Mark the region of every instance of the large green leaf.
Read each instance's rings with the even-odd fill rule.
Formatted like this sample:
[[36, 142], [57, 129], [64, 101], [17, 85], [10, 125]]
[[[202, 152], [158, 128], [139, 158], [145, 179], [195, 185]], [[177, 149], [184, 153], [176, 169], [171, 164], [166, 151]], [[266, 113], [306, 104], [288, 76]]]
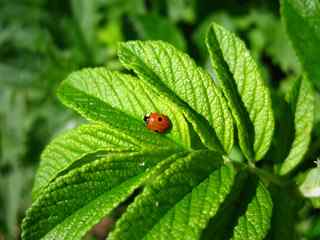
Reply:
[[307, 74], [308, 78], [320, 89], [320, 68], [319, 70], [320, 60], [319, 58], [320, 54], [320, 50], [319, 46], [320, 38], [320, 31], [318, 26], [320, 25], [320, 2], [317, 0], [281, 0], [281, 12], [283, 21], [290, 39], [304, 69]]
[[[22, 226], [23, 230], [22, 239], [80, 239], [93, 225], [98, 223], [101, 219], [123, 201], [138, 187], [149, 178], [159, 171], [159, 172], [174, 160], [184, 155], [186, 153], [176, 154], [166, 158], [173, 152], [167, 151], [143, 151], [135, 153], [126, 153], [108, 156], [99, 160], [74, 169], [65, 175], [58, 178], [45, 189], [29, 210]], [[160, 165], [154, 166], [161, 161]]]
[[[136, 78], [129, 75], [107, 70], [104, 68], [95, 68], [93, 69], [85, 69], [71, 74], [61, 85], [58, 93], [61, 100], [64, 104], [77, 111], [89, 120], [98, 121], [117, 129], [125, 134], [131, 134], [143, 141], [146, 139], [149, 141], [166, 138], [171, 139], [178, 144], [186, 147], [190, 146], [189, 132], [187, 123], [185, 119], [178, 109], [169, 102], [165, 101], [159, 96], [151, 91]], [[144, 120], [143, 122], [144, 115], [154, 111], [166, 114], [170, 119], [172, 127], [169, 133], [163, 136], [146, 130]], [[167, 144], [170, 144], [168, 140]]]
[[142, 81], [160, 95], [163, 101], [169, 101], [180, 109], [198, 134], [205, 145], [210, 148], [219, 151], [230, 152], [233, 142], [233, 132], [232, 119], [226, 103], [219, 90], [215, 85], [209, 74], [195, 64], [193, 60], [187, 55], [179, 51], [169, 44], [159, 41], [131, 41], [133, 42], [121, 43], [119, 50], [119, 57], [124, 66], [135, 71]]
[[150, 185], [146, 187], [143, 192], [128, 209], [126, 213], [121, 218], [110, 238], [113, 239], [199, 239], [202, 231], [211, 217], [218, 211], [220, 205], [228, 194], [231, 188], [236, 172], [231, 165], [222, 165], [222, 159], [216, 153], [212, 153], [205, 151], [197, 151], [177, 161], [173, 164]]
[[227, 99], [237, 126], [240, 146], [247, 159], [254, 160], [258, 160], [262, 158], [269, 148], [272, 137], [274, 125], [274, 120], [271, 105], [270, 93], [263, 80], [256, 64], [241, 40], [232, 33], [217, 24], [212, 24], [207, 35], [207, 44], [214, 70], [221, 85], [223, 91]]
[[304, 155], [308, 149], [311, 137], [311, 133], [313, 125], [314, 113], [314, 96], [311, 84], [306, 77], [300, 77], [295, 83], [290, 93], [289, 100], [290, 107], [292, 112], [294, 116], [294, 123], [295, 133], [294, 140], [291, 147], [290, 151], [288, 155], [282, 164], [279, 171], [280, 175], [285, 175], [294, 169], [303, 159]]

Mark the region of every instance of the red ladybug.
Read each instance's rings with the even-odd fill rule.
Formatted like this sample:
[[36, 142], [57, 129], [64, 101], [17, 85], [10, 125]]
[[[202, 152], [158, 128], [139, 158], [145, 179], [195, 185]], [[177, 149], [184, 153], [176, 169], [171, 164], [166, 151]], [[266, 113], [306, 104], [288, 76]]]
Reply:
[[171, 124], [169, 118], [165, 115], [159, 113], [153, 112], [148, 116], [144, 116], [144, 120], [146, 123], [147, 128], [151, 130], [159, 133], [163, 133], [167, 131], [171, 126]]

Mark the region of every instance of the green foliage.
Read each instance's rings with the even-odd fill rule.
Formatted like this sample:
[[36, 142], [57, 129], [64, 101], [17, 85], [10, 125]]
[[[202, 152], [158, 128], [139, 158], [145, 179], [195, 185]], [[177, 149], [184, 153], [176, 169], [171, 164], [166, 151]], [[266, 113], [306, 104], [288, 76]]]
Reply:
[[[54, 238], [79, 239], [104, 216], [108, 214], [138, 188], [142, 188], [142, 193], [137, 196], [120, 219], [111, 235], [111, 239], [171, 238], [180, 239], [200, 239], [204, 230], [209, 236], [211, 227], [206, 229], [208, 222], [218, 227], [222, 240], [228, 235], [234, 239], [263, 239], [269, 231], [273, 203], [268, 190], [263, 182], [249, 171], [253, 167], [244, 163], [240, 165], [230, 162], [227, 156], [233, 145], [233, 122], [227, 103], [233, 108], [235, 100], [243, 96], [244, 92], [228, 95], [228, 85], [224, 86], [227, 97], [226, 101], [220, 89], [207, 73], [193, 62], [188, 56], [166, 43], [158, 41], [132, 41], [119, 45], [119, 58], [125, 67], [134, 71], [137, 77], [100, 68], [86, 69], [71, 74], [60, 86], [58, 93], [62, 102], [79, 113], [92, 123], [86, 124], [55, 139], [44, 151], [34, 187], [35, 199], [24, 220], [22, 239], [50, 239]], [[152, 132], [145, 127], [143, 115], [153, 111], [163, 112], [168, 115], [173, 122], [169, 133], [165, 135]], [[219, 78], [222, 71], [227, 69], [225, 61], [236, 58], [237, 50], [211, 57], [221, 62], [215, 68]], [[260, 82], [267, 104], [261, 105], [263, 114], [272, 115], [272, 111], [267, 88]], [[208, 31], [210, 53], [224, 48], [221, 43], [210, 44], [210, 39], [217, 37], [214, 32]], [[272, 126], [261, 141], [265, 152], [269, 146], [272, 130]], [[253, 121], [253, 126], [269, 126], [268, 119], [263, 122]], [[219, 27], [221, 37], [230, 37], [230, 33]], [[226, 208], [229, 213], [220, 222], [219, 217]], [[252, 81], [261, 81], [259, 76], [255, 73], [251, 76]], [[234, 45], [243, 49], [243, 44], [239, 38]], [[240, 195], [246, 196], [235, 209]], [[243, 78], [236, 76], [239, 84], [244, 85]], [[202, 145], [193, 143], [200, 140]], [[262, 137], [255, 135], [253, 140]], [[249, 53], [246, 53], [251, 64]], [[269, 120], [273, 125], [272, 116]]]
[[319, 1], [315, 0], [309, 0], [311, 1], [303, 0], [300, 1], [296, 0], [281, 0], [281, 11], [284, 23], [288, 34], [290, 38], [301, 63], [308, 77], [315, 85], [319, 89], [320, 85], [320, 81], [319, 58], [320, 50], [318, 44], [320, 40], [320, 33], [318, 27], [320, 23], [320, 5]]
[[[120, 0], [65, 1], [31, 0], [24, 1], [2, 0], [0, 8], [0, 239], [18, 239], [22, 231], [22, 239], [103, 239], [97, 232], [103, 232], [113, 239], [169, 239], [320, 239], [320, 219], [318, 215], [319, 198], [313, 194], [318, 192], [318, 168], [314, 168], [314, 160], [319, 156], [320, 142], [320, 117], [316, 107], [319, 102], [319, 86], [317, 64], [318, 47], [319, 3], [313, 0], [281, 0], [281, 12], [277, 1], [216, 1], [173, 0], [168, 1]], [[166, 134], [153, 133], [146, 128], [143, 117], [150, 112], [161, 112], [169, 116], [172, 127]], [[84, 120], [65, 110], [57, 100], [56, 91], [61, 102], [82, 116]], [[40, 153], [51, 137], [55, 137], [42, 153], [38, 169], [33, 180]], [[30, 205], [26, 215], [21, 231], [20, 223]], [[110, 226], [101, 227], [107, 217]], [[31, 183], [34, 183], [31, 205]], [[137, 39], [154, 41], [131, 41]]]
[[211, 149], [223, 152], [230, 152], [233, 142], [233, 132], [232, 119], [224, 99], [208, 74], [203, 69], [199, 67], [186, 55], [178, 51], [168, 44], [161, 42], [154, 42], [130, 42], [120, 45], [119, 52], [119, 57], [124, 66], [135, 71], [142, 81], [155, 92], [161, 92], [160, 97], [165, 101], [172, 103], [175, 107], [179, 108], [188, 121], [191, 123], [194, 129], [201, 139], [203, 143]]
[[295, 192], [296, 189], [292, 188], [285, 189], [277, 186], [274, 186], [270, 188], [272, 199], [274, 205], [272, 218], [271, 225], [271, 229], [266, 239], [272, 239], [276, 240], [287, 239], [297, 240], [299, 235], [296, 230], [296, 220], [298, 217], [298, 211], [300, 207], [301, 203], [301, 199]]
[[235, 171], [232, 166], [220, 166], [223, 162], [222, 159], [217, 158], [216, 153], [210, 153], [206, 151], [198, 151], [179, 159], [169, 167], [166, 171], [161, 174], [149, 185], [144, 190], [142, 194], [138, 196], [134, 203], [130, 205], [127, 211], [120, 220], [110, 238], [113, 239], [156, 239], [160, 238], [183, 239], [186, 237], [190, 239], [198, 239], [210, 218], [215, 215], [221, 204], [231, 189], [235, 175]]
[[227, 99], [238, 129], [239, 143], [244, 154], [248, 160], [260, 160], [267, 151], [270, 145], [272, 137], [274, 125], [273, 112], [272, 114], [270, 94], [262, 79], [258, 69], [254, 61], [241, 41], [233, 34], [214, 24], [210, 28], [207, 39], [207, 43], [212, 63], [223, 91]]
[[289, 98], [289, 102], [290, 108], [294, 116], [294, 123], [295, 133], [294, 140], [291, 147], [290, 151], [288, 155], [282, 164], [279, 170], [279, 174], [282, 175], [286, 174], [293, 170], [302, 160], [308, 148], [310, 142], [311, 136], [311, 131], [313, 126], [314, 110], [314, 96], [311, 85], [306, 77], [302, 77], [297, 80], [293, 86]]
[[[157, 168], [151, 171], [146, 171], [162, 159], [167, 157], [170, 151], [166, 149], [162, 150], [145, 152], [144, 151], [133, 153], [116, 154], [104, 157], [90, 163], [74, 169], [61, 177], [47, 188], [43, 192], [35, 202], [36, 203], [28, 212], [23, 225], [22, 239], [55, 239], [59, 238], [68, 239], [79, 239], [95, 224], [99, 222], [101, 218], [107, 214], [144, 182], [158, 171], [161, 171], [162, 167], [158, 165]], [[174, 156], [166, 161], [172, 161], [177, 156]], [[66, 231], [66, 229], [74, 229], [71, 231]], [[68, 204], [58, 204], [59, 202]]]
[[[161, 101], [161, 97], [151, 91], [146, 87], [139, 83], [137, 78], [130, 75], [109, 71], [103, 68], [83, 70], [70, 75], [67, 80], [62, 83], [59, 90], [59, 96], [62, 101], [88, 119], [102, 122], [108, 125], [121, 130], [129, 135], [133, 134], [135, 138], [141, 139], [140, 142], [146, 139], [140, 134], [143, 132], [147, 135], [152, 134], [145, 130], [144, 126], [141, 122], [141, 116], [144, 116], [146, 113], [154, 111], [166, 112], [171, 119], [176, 128], [172, 129], [168, 137], [180, 145], [190, 145], [190, 140], [188, 134], [188, 127], [186, 122], [182, 115], [169, 103]], [[153, 136], [156, 140], [159, 136]], [[149, 144], [154, 143], [152, 140]], [[76, 103], [73, 99], [77, 99]]]
[[239, 218], [237, 225], [234, 230], [233, 234], [232, 239], [264, 239], [265, 236], [270, 226], [270, 220], [272, 213], [272, 203], [271, 198], [268, 191], [260, 181], [256, 189], [255, 195], [249, 204], [246, 211], [244, 215]]

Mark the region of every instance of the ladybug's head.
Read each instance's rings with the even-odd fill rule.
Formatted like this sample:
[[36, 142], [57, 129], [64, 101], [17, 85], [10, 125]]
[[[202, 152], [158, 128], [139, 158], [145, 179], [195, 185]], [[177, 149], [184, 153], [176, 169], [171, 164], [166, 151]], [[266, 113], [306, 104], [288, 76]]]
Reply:
[[148, 123], [148, 121], [150, 117], [149, 115], [145, 115], [144, 118], [144, 122], [147, 123]]

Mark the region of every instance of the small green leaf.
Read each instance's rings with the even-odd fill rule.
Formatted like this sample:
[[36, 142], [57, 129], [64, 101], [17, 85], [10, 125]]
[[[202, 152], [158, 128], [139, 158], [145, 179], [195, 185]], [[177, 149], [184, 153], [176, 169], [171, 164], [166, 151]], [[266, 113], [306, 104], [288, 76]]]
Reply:
[[320, 35], [319, 27], [320, 23], [320, 2], [317, 0], [281, 0], [281, 13], [283, 21], [290, 39], [301, 63], [305, 72], [310, 80], [320, 89], [320, 68], [319, 70], [320, 60], [319, 58], [320, 54], [320, 47], [319, 49]]
[[306, 177], [302, 184], [300, 185], [299, 189], [303, 196], [309, 199], [311, 202], [314, 208], [316, 208], [320, 209], [320, 162], [319, 158], [318, 160], [314, 162], [317, 164], [317, 167], [312, 169], [308, 172]]
[[314, 96], [311, 84], [305, 76], [301, 78], [297, 79], [290, 93], [289, 102], [294, 118], [295, 136], [290, 151], [288, 155], [282, 164], [279, 171], [280, 174], [283, 175], [287, 174], [295, 168], [303, 159], [304, 155], [308, 149], [308, 147], [311, 137], [311, 133], [313, 125], [314, 113]]
[[72, 240], [81, 238], [93, 225], [98, 223], [102, 217], [109, 213], [132, 193], [137, 188], [143, 183], [158, 172], [162, 172], [165, 167], [177, 158], [182, 157], [185, 153], [175, 154], [171, 151], [159, 150], [154, 150], [148, 152], [144, 151], [135, 153], [126, 153], [108, 156], [72, 170], [68, 173], [58, 178], [47, 187], [37, 199], [27, 213], [22, 225], [23, 232], [22, 239], [68, 239]]
[[305, 179], [299, 188], [301, 192], [303, 195], [304, 196], [308, 198], [319, 198], [320, 200], [320, 167], [316, 167], [316, 168], [311, 169], [308, 173]]
[[204, 144], [208, 147], [217, 151], [221, 151], [230, 152], [233, 142], [233, 127], [232, 118], [225, 101], [222, 95], [207, 72], [197, 66], [189, 56], [179, 51], [169, 44], [159, 41], [133, 41], [120, 44], [119, 50], [119, 59], [126, 68], [134, 70], [142, 81], [160, 95], [163, 100], [170, 102], [180, 109], [191, 124]]
[[162, 40], [172, 44], [176, 47], [181, 50], [186, 50], [186, 42], [180, 30], [176, 26], [175, 24], [171, 22], [166, 18], [153, 14], [147, 14], [143, 15], [137, 16], [132, 17], [133, 24], [141, 39], [148, 40]]
[[[72, 73], [60, 86], [58, 94], [62, 102], [67, 106], [77, 111], [89, 120], [98, 121], [125, 133], [131, 134], [142, 141], [149, 140], [147, 141], [159, 140], [164, 141], [164, 138], [171, 139], [179, 145], [189, 147], [190, 143], [188, 125], [185, 119], [178, 109], [171, 104], [149, 90], [149, 89], [142, 85], [140, 80], [132, 76], [114, 71], [110, 71], [104, 68], [95, 68], [91, 69], [86, 69]], [[164, 136], [147, 131], [143, 119], [145, 115], [155, 111], [163, 113], [169, 117], [172, 125], [171, 131]], [[170, 144], [168, 140], [167, 144]]]
[[180, 159], [173, 164], [164, 173], [160, 175], [149, 185], [145, 188], [143, 192], [128, 209], [117, 224], [115, 230], [111, 235], [110, 239], [195, 239], [199, 238], [208, 221], [218, 210], [220, 205], [228, 194], [233, 183], [234, 177], [236, 172], [231, 165], [221, 165], [222, 161], [221, 157], [214, 153], [210, 153], [206, 151], [201, 151], [192, 153]]
[[207, 35], [207, 44], [211, 59], [212, 64], [223, 91], [227, 99], [237, 126], [240, 146], [247, 159], [252, 160], [260, 160], [265, 154], [269, 148], [273, 134], [274, 124], [274, 120], [271, 105], [270, 93], [263, 80], [256, 64], [246, 48], [244, 43], [235, 35], [217, 24], [212, 24]]

